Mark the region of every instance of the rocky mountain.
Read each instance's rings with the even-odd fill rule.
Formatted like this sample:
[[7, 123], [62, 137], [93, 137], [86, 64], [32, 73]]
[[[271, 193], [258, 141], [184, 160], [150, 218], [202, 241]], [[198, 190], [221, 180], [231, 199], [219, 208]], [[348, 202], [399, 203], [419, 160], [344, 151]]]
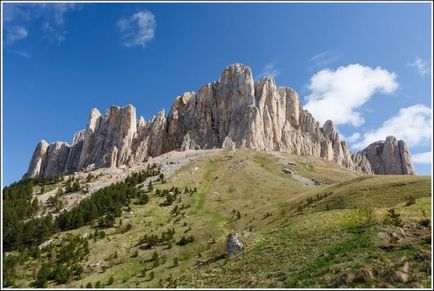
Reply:
[[385, 141], [378, 141], [371, 144], [366, 148], [357, 154], [353, 155], [353, 159], [357, 159], [361, 156], [366, 158], [369, 162], [371, 168], [374, 173], [379, 174], [413, 175], [415, 174], [415, 172], [409, 151], [404, 141], [400, 140], [398, 141], [394, 136], [388, 136]]
[[377, 142], [360, 152], [352, 155], [346, 143], [340, 137], [332, 121], [328, 121], [321, 127], [309, 112], [302, 107], [297, 92], [288, 87], [278, 87], [272, 78], [267, 77], [254, 81], [251, 69], [245, 65], [236, 64], [226, 67], [219, 80], [202, 86], [197, 92], [187, 92], [176, 98], [168, 115], [163, 110], [146, 122], [142, 116], [137, 120], [135, 108], [131, 105], [123, 107], [113, 106], [103, 115], [96, 109], [91, 110], [86, 128], [74, 134], [72, 145], [62, 142], [48, 143], [42, 140], [36, 147], [25, 178], [40, 177], [98, 167], [116, 167], [141, 163], [151, 156], [156, 156], [174, 150], [225, 148], [246, 148], [264, 151], [281, 151], [301, 155], [310, 155], [323, 158], [355, 171], [371, 174], [414, 174], [411, 158], [405, 143], [390, 137], [384, 142]]

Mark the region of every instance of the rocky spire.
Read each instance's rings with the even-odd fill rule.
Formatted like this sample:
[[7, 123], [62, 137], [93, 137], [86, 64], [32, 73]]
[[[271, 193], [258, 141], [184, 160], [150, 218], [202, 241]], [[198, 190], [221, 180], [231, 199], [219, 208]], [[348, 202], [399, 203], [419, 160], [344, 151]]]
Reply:
[[35, 149], [30, 163], [27, 172], [24, 176], [24, 178], [28, 178], [37, 177], [43, 175], [43, 164], [46, 158], [45, 158], [49, 144], [44, 140], [41, 140], [37, 145]]

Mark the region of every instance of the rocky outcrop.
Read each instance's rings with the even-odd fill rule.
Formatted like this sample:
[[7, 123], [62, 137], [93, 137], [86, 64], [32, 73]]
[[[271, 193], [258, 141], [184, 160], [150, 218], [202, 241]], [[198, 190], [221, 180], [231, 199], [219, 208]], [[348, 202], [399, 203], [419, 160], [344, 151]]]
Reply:
[[228, 257], [231, 257], [236, 255], [242, 252], [244, 248], [244, 246], [242, 242], [239, 234], [235, 233], [233, 234], [229, 234], [227, 238], [227, 253]]
[[378, 141], [371, 144], [366, 148], [356, 154], [357, 158], [361, 156], [365, 157], [369, 162], [373, 173], [378, 174], [412, 175], [416, 174], [414, 168], [409, 151], [404, 141], [400, 140], [399, 141], [393, 136], [388, 136], [385, 141]]
[[[92, 167], [115, 167], [144, 162], [149, 157], [156, 156], [174, 150], [225, 148], [227, 149], [246, 148], [264, 151], [283, 151], [299, 155], [310, 155], [324, 158], [349, 169], [366, 173], [392, 173], [399, 172], [397, 166], [405, 173], [404, 167], [392, 164], [399, 160], [395, 156], [385, 157], [392, 151], [387, 149], [382, 161], [372, 160], [365, 154], [351, 154], [346, 144], [340, 137], [332, 121], [327, 121], [322, 127], [307, 110], [303, 109], [298, 95], [293, 89], [286, 87], [278, 87], [270, 76], [254, 81], [250, 68], [239, 63], [226, 67], [218, 81], [204, 85], [197, 92], [187, 92], [176, 98], [167, 116], [164, 109], [147, 122], [142, 116], [137, 120], [135, 108], [131, 105], [123, 107], [113, 106], [103, 115], [96, 109], [91, 109], [86, 128], [74, 134], [72, 146], [66, 143], [54, 143], [49, 145], [42, 141], [38, 144], [25, 177], [37, 177], [80, 170]], [[400, 163], [411, 165], [411, 160], [407, 154]], [[407, 151], [405, 145], [401, 145], [402, 149], [399, 153]], [[372, 167], [372, 161], [381, 164]]]
[[43, 164], [45, 160], [47, 151], [49, 145], [45, 140], [41, 140], [37, 145], [32, 157], [31, 161], [29, 165], [27, 173], [24, 176], [24, 178], [29, 178], [43, 176], [43, 168], [44, 170]]
[[374, 172], [372, 171], [370, 162], [367, 160], [366, 156], [359, 152], [352, 154], [351, 157], [353, 161], [355, 169], [355, 170], [363, 173], [374, 174]]

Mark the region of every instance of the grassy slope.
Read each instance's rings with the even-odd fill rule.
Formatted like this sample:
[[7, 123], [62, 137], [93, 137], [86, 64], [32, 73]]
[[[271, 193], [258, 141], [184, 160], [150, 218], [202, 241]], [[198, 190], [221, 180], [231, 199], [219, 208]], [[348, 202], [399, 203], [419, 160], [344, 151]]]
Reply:
[[[291, 220], [290, 224], [272, 233], [252, 246], [242, 255], [205, 266], [183, 276], [180, 281], [180, 286], [187, 287], [229, 287], [234, 286], [272, 288], [323, 287], [336, 287], [337, 278], [343, 274], [356, 274], [363, 268], [369, 268], [376, 277], [370, 283], [354, 281], [346, 287], [384, 287], [380, 284], [390, 282], [390, 274], [401, 266], [398, 261], [403, 258], [411, 263], [411, 274], [410, 281], [405, 284], [399, 283], [393, 283], [395, 287], [414, 287], [416, 283], [426, 287], [431, 286], [430, 278], [431, 266], [428, 261], [420, 262], [413, 259], [414, 254], [418, 252], [429, 252], [432, 245], [424, 240], [430, 237], [430, 232], [425, 232], [423, 237], [410, 237], [405, 243], [409, 242], [414, 246], [399, 245], [392, 251], [383, 251], [380, 247], [388, 243], [377, 235], [386, 228], [378, 224], [386, 214], [384, 208], [374, 209], [374, 218], [377, 223], [366, 224], [366, 216], [363, 211], [353, 209], [337, 210], [300, 215]], [[429, 215], [431, 202], [429, 198], [420, 198], [415, 205], [397, 209], [401, 212], [405, 222], [416, 222], [422, 215], [422, 210]], [[385, 229], [395, 229], [395, 227], [389, 226]]]
[[[90, 254], [87, 264], [98, 262], [105, 267], [86, 268], [82, 280], [71, 282], [62, 287], [76, 287], [100, 280], [104, 287], [112, 275], [115, 279], [112, 287], [156, 287], [165, 286], [169, 275], [178, 279], [178, 286], [189, 287], [260, 287], [331, 286], [342, 272], [370, 264], [375, 269], [393, 264], [387, 261], [402, 253], [408, 256], [417, 249], [391, 251], [386, 254], [377, 247], [382, 243], [377, 234], [386, 226], [376, 223], [366, 226], [363, 211], [353, 208], [376, 207], [373, 216], [380, 223], [385, 216], [386, 208], [402, 203], [411, 195], [418, 198], [416, 205], [400, 208], [404, 219], [410, 221], [423, 217], [422, 209], [430, 213], [430, 201], [431, 193], [430, 177], [386, 176], [361, 176], [321, 159], [310, 157], [287, 156], [297, 163], [296, 170], [300, 175], [325, 182], [324, 186], [307, 186], [280, 172], [282, 167], [274, 155], [249, 151], [237, 151], [234, 156], [223, 150], [214, 156], [197, 159], [183, 168], [165, 184], [155, 187], [163, 189], [178, 186], [198, 187], [198, 192], [191, 197], [183, 195], [178, 205], [191, 205], [184, 212], [186, 216], [176, 223], [169, 211], [176, 205], [165, 207], [157, 206], [162, 199], [152, 195], [150, 203], [144, 206], [132, 205], [132, 212], [124, 212], [122, 219], [124, 225], [129, 222], [134, 227], [126, 233], [119, 233], [116, 228], [106, 230], [108, 237], [96, 242], [90, 241]], [[176, 242], [184, 234], [196, 236], [195, 242], [182, 247], [175, 245], [170, 249], [165, 246], [158, 246], [151, 250], [141, 250], [136, 247], [138, 240], [145, 234], [160, 234], [169, 227], [174, 227]], [[243, 234], [246, 250], [243, 255], [229, 259], [217, 260], [225, 251], [226, 235], [233, 230]], [[148, 271], [143, 277], [142, 270], [151, 267], [150, 257], [155, 250], [167, 258], [167, 262], [154, 269], [155, 278], [151, 280]], [[308, 199], [329, 192], [328, 197], [311, 204], [300, 213], [296, 207]], [[19, 284], [25, 286], [32, 281], [32, 270], [35, 262], [29, 262]], [[423, 261], [412, 279], [427, 285], [430, 279], [423, 271]], [[70, 232], [76, 234], [94, 231], [88, 226]], [[386, 280], [387, 274], [378, 274], [374, 285]], [[417, 248], [426, 249], [431, 246], [417, 241]], [[196, 266], [196, 264], [213, 258], [218, 261]], [[172, 260], [176, 256], [180, 264], [174, 268]], [[237, 219], [233, 211], [240, 211], [242, 219]], [[137, 249], [140, 254], [136, 257], [131, 256]]]

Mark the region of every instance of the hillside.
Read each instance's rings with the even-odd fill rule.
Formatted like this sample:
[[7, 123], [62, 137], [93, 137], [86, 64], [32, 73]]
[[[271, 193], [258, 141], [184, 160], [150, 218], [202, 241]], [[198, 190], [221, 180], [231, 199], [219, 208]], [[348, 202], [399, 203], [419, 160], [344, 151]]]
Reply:
[[[66, 176], [50, 184], [33, 186], [34, 197], [39, 197], [41, 201], [48, 201], [50, 196], [59, 198], [67, 206], [69, 197], [78, 197], [71, 208], [100, 188], [123, 180], [134, 172], [143, 171], [152, 163], [157, 163], [159, 170], [139, 183], [132, 184], [140, 193], [129, 196], [111, 226], [100, 226], [98, 217], [78, 228], [54, 232], [50, 241], [44, 248], [30, 248], [26, 251], [9, 250], [6, 258], [10, 258], [4, 271], [5, 281], [15, 287], [29, 287], [38, 282], [47, 287], [251, 287], [430, 287], [431, 281], [431, 176], [379, 176], [360, 174], [319, 157], [291, 155], [279, 152], [261, 152], [249, 150], [208, 150], [195, 154], [172, 152], [134, 168], [99, 169], [95, 171], [75, 173], [74, 180], [80, 185], [81, 190], [59, 195], [58, 186], [66, 186], [71, 176]], [[226, 258], [226, 237], [231, 232], [239, 233], [246, 249], [241, 255]], [[389, 220], [388, 211], [392, 207], [401, 217]], [[50, 205], [41, 215], [51, 212], [55, 216], [60, 215]]]

